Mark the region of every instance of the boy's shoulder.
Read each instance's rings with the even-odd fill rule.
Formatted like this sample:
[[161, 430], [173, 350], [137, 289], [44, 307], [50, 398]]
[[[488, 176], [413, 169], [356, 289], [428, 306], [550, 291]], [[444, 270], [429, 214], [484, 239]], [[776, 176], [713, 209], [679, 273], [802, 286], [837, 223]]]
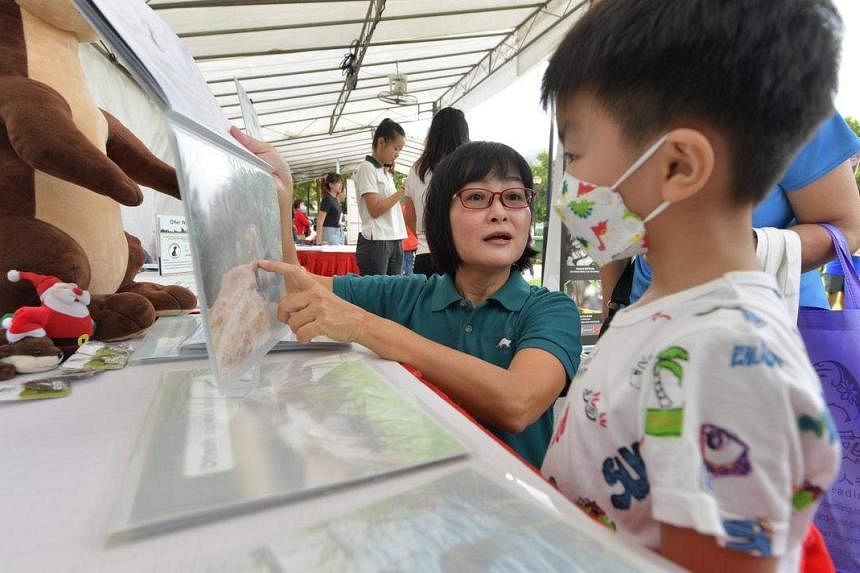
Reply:
[[786, 304], [773, 278], [762, 272], [737, 272], [728, 274], [717, 280], [685, 290], [644, 305], [637, 305], [621, 311], [612, 326], [668, 335], [683, 335], [701, 330], [733, 331], [755, 333], [774, 331], [796, 332], [796, 328], [792, 325]]
[[[698, 370], [711, 376], [724, 376], [742, 380], [746, 374], [773, 381], [797, 379], [803, 386], [814, 385], [816, 379], [797, 328], [792, 323], [785, 303], [769, 276], [752, 272], [749, 276], [730, 279], [690, 296], [668, 297], [664, 306], [657, 301], [639, 309], [639, 315], [627, 315], [622, 328], [618, 328], [610, 341], [613, 345], [638, 346], [634, 360], [650, 357], [657, 361], [661, 356], [670, 354], [687, 365], [686, 372]], [[609, 334], [617, 327], [614, 322]]]

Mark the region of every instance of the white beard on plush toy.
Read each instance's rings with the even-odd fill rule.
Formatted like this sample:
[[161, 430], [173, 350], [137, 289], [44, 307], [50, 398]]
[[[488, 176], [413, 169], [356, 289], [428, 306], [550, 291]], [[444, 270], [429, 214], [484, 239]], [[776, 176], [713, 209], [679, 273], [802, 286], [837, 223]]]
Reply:
[[49, 308], [61, 314], [78, 318], [87, 316], [89, 313], [87, 306], [90, 301], [90, 294], [88, 291], [81, 289], [76, 285], [68, 283], [56, 283], [47, 290], [43, 295], [43, 304]]

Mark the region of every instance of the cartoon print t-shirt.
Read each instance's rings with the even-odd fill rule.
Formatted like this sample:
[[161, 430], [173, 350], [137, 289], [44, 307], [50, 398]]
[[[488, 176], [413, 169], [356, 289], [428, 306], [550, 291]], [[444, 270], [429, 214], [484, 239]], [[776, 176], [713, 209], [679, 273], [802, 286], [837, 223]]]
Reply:
[[570, 499], [598, 521], [635, 538], [643, 547], [660, 548], [660, 522], [714, 536], [722, 546], [763, 556], [782, 556], [779, 571], [797, 571], [800, 546], [821, 494], [829, 488], [839, 466], [840, 446], [815, 372], [811, 366], [798, 331], [790, 322], [773, 277], [760, 272], [734, 272], [708, 283], [649, 303], [619, 311], [610, 328], [580, 367], [558, 420], [541, 472]]

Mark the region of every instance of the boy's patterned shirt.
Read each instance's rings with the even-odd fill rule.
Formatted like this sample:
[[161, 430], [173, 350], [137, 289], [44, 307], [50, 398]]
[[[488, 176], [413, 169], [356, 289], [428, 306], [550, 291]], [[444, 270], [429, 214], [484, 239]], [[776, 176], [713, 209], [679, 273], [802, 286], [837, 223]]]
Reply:
[[542, 471], [569, 498], [606, 525], [633, 537], [642, 545], [659, 550], [661, 522], [715, 536], [725, 547], [764, 556], [782, 556], [780, 571], [797, 571], [799, 548], [821, 494], [828, 489], [838, 469], [840, 446], [817, 378], [796, 328], [791, 324], [773, 278], [762, 272], [735, 272], [711, 282], [617, 314], [610, 329], [581, 366], [556, 425]]

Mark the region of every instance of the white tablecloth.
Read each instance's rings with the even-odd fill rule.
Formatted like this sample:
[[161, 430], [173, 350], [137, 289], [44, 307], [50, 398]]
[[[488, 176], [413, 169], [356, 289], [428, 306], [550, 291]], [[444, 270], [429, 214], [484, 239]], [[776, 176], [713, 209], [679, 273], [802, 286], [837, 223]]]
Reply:
[[[70, 396], [59, 399], [0, 404], [0, 570], [7, 572], [28, 571], [177, 571], [198, 570], [253, 550], [269, 540], [282, 538], [292, 530], [341, 516], [352, 510], [465, 468], [489, 469], [535, 493], [535, 503], [548, 504], [596, 544], [604, 544], [614, 553], [626, 555], [654, 571], [664, 570], [665, 563], [653, 554], [633, 549], [603, 527], [588, 518], [530, 470], [398, 365], [373, 357], [370, 362], [401, 391], [418, 399], [432, 415], [474, 453], [465, 459], [414, 471], [255, 512], [126, 542], [108, 542], [108, 534], [122, 490], [129, 460], [163, 371], [207, 366], [203, 360], [131, 366], [76, 383]], [[290, 354], [269, 355], [266, 360], [290, 360]], [[369, 352], [359, 347], [356, 352]]]

